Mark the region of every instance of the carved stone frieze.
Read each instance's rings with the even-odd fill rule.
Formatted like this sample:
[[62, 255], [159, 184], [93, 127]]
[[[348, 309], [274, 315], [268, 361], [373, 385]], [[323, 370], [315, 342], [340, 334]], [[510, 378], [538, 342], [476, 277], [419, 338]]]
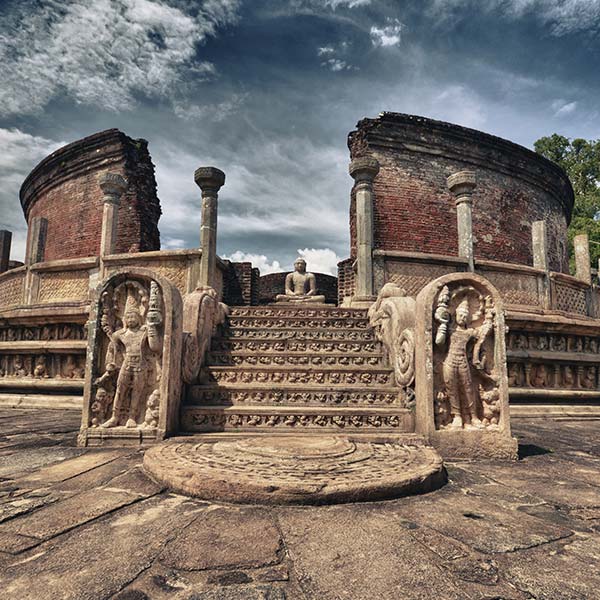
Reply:
[[209, 364], [216, 366], [234, 365], [235, 366], [255, 366], [259, 365], [272, 366], [300, 366], [305, 365], [328, 366], [381, 366], [381, 357], [376, 355], [368, 356], [335, 355], [324, 353], [315, 355], [313, 354], [296, 355], [286, 354], [249, 354], [211, 353], [209, 360]]
[[264, 353], [287, 352], [289, 357], [292, 353], [343, 353], [348, 356], [355, 354], [375, 353], [380, 351], [379, 343], [371, 341], [352, 342], [340, 341], [298, 341], [293, 338], [268, 341], [238, 340], [232, 340], [225, 338], [214, 338], [211, 343], [211, 349], [216, 353], [242, 352], [253, 353], [259, 352]]
[[364, 319], [366, 316], [366, 311], [362, 310], [337, 309], [333, 307], [327, 307], [326, 309], [312, 308], [301, 308], [291, 307], [279, 308], [278, 307], [238, 307], [232, 308], [230, 313], [231, 318], [244, 317], [268, 317], [275, 318], [280, 317], [297, 319], [298, 318], [316, 318], [341, 319]]
[[81, 324], [69, 323], [58, 323], [35, 326], [15, 325], [0, 327], [0, 342], [9, 341], [48, 341], [71, 340], [82, 340], [87, 338], [87, 332], [85, 326]]
[[271, 384], [307, 384], [311, 383], [337, 385], [389, 385], [393, 384], [392, 374], [388, 371], [366, 370], [361, 371], [355, 370], [278, 370], [272, 369], [266, 370], [220, 369], [209, 367], [201, 376], [200, 381], [230, 384], [244, 383]]
[[78, 354], [34, 353], [23, 354], [0, 353], [0, 378], [27, 379], [70, 379], [83, 380], [85, 371], [85, 356]]
[[297, 331], [285, 330], [245, 329], [241, 328], [237, 329], [233, 328], [229, 330], [228, 335], [233, 338], [281, 340], [295, 339], [300, 340], [341, 340], [348, 341], [373, 340], [373, 334], [371, 330], [348, 330], [344, 329], [336, 330], [311, 330], [307, 328], [306, 330], [298, 329]]
[[197, 386], [190, 391], [188, 400], [206, 405], [231, 405], [235, 404], [260, 405], [305, 405], [309, 406], [328, 405], [334, 406], [341, 405], [349, 405], [380, 406], [395, 405], [404, 406], [407, 400], [400, 394], [393, 391], [364, 390], [356, 391], [323, 391], [307, 390], [297, 391], [284, 389], [278, 390], [249, 390], [242, 387], [238, 390], [208, 389]]
[[332, 429], [336, 430], [345, 429], [397, 429], [403, 427], [405, 414], [390, 414], [386, 415], [372, 414], [301, 414], [257, 413], [253, 414], [243, 413], [236, 413], [186, 408], [183, 417], [186, 429], [193, 431], [204, 431], [245, 428], [257, 429], [261, 428], [270, 429], [291, 429], [295, 430], [310, 429]]
[[367, 329], [368, 323], [365, 319], [347, 318], [342, 318], [336, 319], [327, 317], [307, 319], [308, 318], [274, 318], [230, 317], [229, 324], [229, 328], [258, 328], [266, 330], [273, 329], [289, 328], [310, 329], [338, 329], [342, 330], [355, 329]]

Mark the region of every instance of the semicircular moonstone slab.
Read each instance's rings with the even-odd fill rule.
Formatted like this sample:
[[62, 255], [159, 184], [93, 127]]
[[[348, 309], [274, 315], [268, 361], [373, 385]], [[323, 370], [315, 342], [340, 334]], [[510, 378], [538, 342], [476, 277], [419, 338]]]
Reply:
[[144, 458], [144, 469], [152, 477], [175, 491], [203, 499], [239, 503], [280, 504], [313, 504], [375, 500], [428, 492], [442, 486], [446, 481], [446, 473], [441, 458], [434, 448], [417, 442], [356, 440], [341, 436], [290, 437], [260, 436], [256, 438], [215, 441], [191, 441], [171, 440], [148, 449]]

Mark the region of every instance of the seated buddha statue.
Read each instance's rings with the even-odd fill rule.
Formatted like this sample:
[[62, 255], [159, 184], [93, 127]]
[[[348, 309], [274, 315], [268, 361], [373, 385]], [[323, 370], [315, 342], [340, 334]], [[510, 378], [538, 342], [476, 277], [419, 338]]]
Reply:
[[306, 272], [306, 261], [299, 257], [294, 263], [294, 271], [286, 276], [285, 283], [285, 294], [276, 295], [276, 301], [292, 303], [300, 302], [325, 303], [325, 295], [316, 295], [316, 279], [314, 274]]

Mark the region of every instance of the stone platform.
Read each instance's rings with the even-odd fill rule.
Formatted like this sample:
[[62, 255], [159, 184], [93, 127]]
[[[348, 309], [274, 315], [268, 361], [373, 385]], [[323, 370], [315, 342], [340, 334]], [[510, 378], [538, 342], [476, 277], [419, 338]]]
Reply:
[[344, 436], [262, 436], [226, 439], [219, 441], [207, 441], [203, 438], [171, 440], [147, 450], [144, 459], [144, 469], [151, 477], [175, 491], [203, 499], [246, 504], [322, 504], [386, 499], [431, 491], [440, 487], [446, 482], [446, 473], [441, 458], [435, 450], [414, 436], [398, 437], [394, 439], [366, 439], [354, 440]]

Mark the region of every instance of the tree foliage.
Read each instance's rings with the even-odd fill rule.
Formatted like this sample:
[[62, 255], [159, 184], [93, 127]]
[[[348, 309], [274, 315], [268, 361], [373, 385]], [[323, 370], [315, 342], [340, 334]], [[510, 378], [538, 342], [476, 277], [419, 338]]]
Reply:
[[561, 166], [566, 172], [573, 186], [575, 197], [575, 202], [572, 219], [568, 231], [570, 264], [572, 272], [574, 268], [573, 245], [573, 236], [583, 233], [587, 233], [590, 241], [590, 251], [592, 267], [597, 268], [600, 257], [600, 140], [570, 139], [555, 133], [550, 136], [540, 138], [534, 144], [535, 151]]

